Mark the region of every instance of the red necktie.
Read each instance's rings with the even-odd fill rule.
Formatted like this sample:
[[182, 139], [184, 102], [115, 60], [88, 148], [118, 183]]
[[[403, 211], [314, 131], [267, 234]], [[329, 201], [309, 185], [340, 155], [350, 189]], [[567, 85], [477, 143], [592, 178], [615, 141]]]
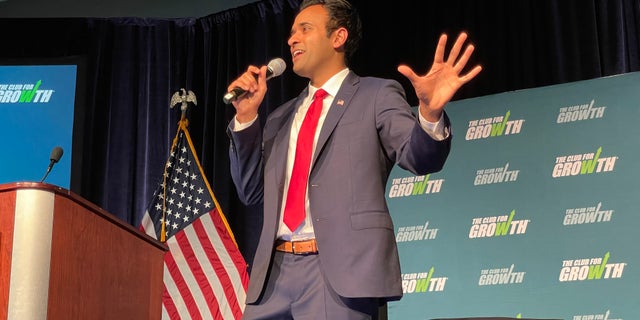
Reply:
[[315, 132], [322, 109], [323, 99], [328, 93], [322, 89], [318, 89], [314, 95], [314, 99], [306, 113], [298, 135], [295, 154], [295, 158], [289, 185], [284, 213], [284, 222], [291, 231], [295, 230], [305, 218], [305, 200], [307, 188], [310, 165], [312, 154]]

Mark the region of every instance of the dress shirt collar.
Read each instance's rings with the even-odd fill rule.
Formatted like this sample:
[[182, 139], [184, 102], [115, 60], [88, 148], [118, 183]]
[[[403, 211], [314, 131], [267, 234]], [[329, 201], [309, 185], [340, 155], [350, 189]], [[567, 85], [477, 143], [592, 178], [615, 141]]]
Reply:
[[[342, 83], [349, 73], [349, 68], [345, 68], [330, 78], [322, 87], [331, 97], [335, 97], [340, 88]], [[307, 98], [312, 98], [315, 93], [319, 88], [312, 86], [309, 82], [308, 89], [309, 94]]]

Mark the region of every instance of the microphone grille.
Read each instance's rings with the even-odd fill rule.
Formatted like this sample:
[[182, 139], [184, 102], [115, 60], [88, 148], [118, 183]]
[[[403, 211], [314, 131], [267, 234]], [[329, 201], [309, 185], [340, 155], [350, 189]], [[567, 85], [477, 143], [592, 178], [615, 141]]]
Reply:
[[63, 154], [63, 150], [61, 147], [57, 146], [52, 151], [50, 156], [50, 160], [57, 162], [59, 161]]
[[284, 60], [281, 58], [273, 58], [267, 65], [269, 69], [271, 69], [272, 73], [272, 77], [275, 77], [280, 75], [284, 72], [286, 68], [286, 64]]

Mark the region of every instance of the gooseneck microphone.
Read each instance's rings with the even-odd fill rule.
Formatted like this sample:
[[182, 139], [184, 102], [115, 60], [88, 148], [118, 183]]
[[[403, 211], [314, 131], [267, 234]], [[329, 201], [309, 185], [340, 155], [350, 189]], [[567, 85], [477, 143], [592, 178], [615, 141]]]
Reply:
[[[267, 80], [280, 75], [284, 72], [286, 68], [286, 64], [283, 59], [279, 58], [275, 58], [268, 62], [267, 68], [266, 75]], [[223, 97], [223, 101], [226, 105], [231, 103], [241, 96], [247, 92], [243, 89], [238, 87], [234, 87], [230, 92], [226, 93]]]
[[50, 163], [44, 176], [41, 180], [41, 184], [46, 178], [50, 172], [54, 165], [56, 163], [59, 161], [63, 154], [63, 150], [60, 146], [56, 146], [52, 151], [50, 155]]

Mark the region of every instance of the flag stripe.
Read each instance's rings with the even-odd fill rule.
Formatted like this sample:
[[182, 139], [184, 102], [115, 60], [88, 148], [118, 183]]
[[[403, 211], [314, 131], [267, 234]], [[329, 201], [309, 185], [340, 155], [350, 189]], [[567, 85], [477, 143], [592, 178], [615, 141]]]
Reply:
[[[213, 224], [209, 230], [218, 230], [215, 234], [217, 241], [211, 242], [218, 246], [222, 245], [225, 248], [218, 248], [217, 252], [227, 255], [234, 265], [235, 269], [235, 272], [230, 272], [231, 276], [233, 276], [232, 283], [243, 285], [242, 296], [242, 301], [244, 301], [248, 284], [248, 277], [247, 272], [242, 272], [248, 268], [244, 259], [237, 259], [232, 258], [232, 252], [234, 257], [242, 257], [237, 246], [233, 245], [233, 244], [225, 231], [226, 229], [223, 224], [221, 215], [217, 209], [210, 215], [211, 221]], [[240, 277], [244, 275], [244, 279]]]
[[177, 264], [178, 267], [183, 277], [186, 289], [190, 291], [190, 294], [193, 298], [194, 303], [187, 305], [190, 314], [197, 314], [207, 319], [213, 319], [205, 294], [200, 286], [200, 283], [206, 280], [202, 275], [202, 270], [193, 248], [190, 243], [187, 235], [193, 228], [193, 223], [178, 233], [174, 237], [179, 248], [174, 250], [181, 252], [185, 262]]
[[206, 259], [210, 262], [209, 266], [213, 272], [207, 274], [215, 274], [219, 280], [216, 284], [216, 296], [223, 298], [227, 301], [227, 304], [223, 304], [219, 307], [223, 313], [232, 312], [230, 313], [237, 316], [242, 314], [242, 310], [238, 306], [237, 296], [234, 287], [229, 285], [225, 286], [221, 284], [228, 283], [233, 283], [230, 278], [226, 265], [228, 265], [231, 260], [227, 257], [222, 257], [218, 255], [216, 251], [211, 244], [215, 242], [210, 240], [202, 223], [204, 219], [200, 219], [192, 224], [197, 234], [200, 238], [200, 242], [203, 246], [205, 255], [207, 255], [202, 259]]
[[197, 245], [192, 246], [181, 246], [186, 255], [193, 259], [188, 262], [198, 288], [192, 288], [192, 290], [198, 290], [202, 293], [203, 301], [207, 306], [216, 319], [223, 317], [218, 313], [221, 306], [217, 305], [220, 294], [219, 290], [214, 291], [212, 287], [219, 287], [222, 280], [218, 277], [214, 279], [208, 279], [204, 269], [205, 267], [210, 275], [211, 273], [211, 266], [206, 258], [209, 245], [206, 237], [202, 240], [202, 234], [207, 235], [202, 230], [201, 218], [191, 223], [190, 227], [185, 229], [185, 234], [189, 242]]
[[[180, 319], [179, 311], [177, 307], [174, 299], [170, 296], [170, 290], [175, 290], [176, 288], [173, 282], [165, 281], [164, 289], [163, 294], [163, 319]], [[184, 304], [184, 302], [179, 295], [177, 298]], [[167, 272], [167, 268], [165, 266], [165, 272]]]
[[230, 241], [223, 239], [224, 233], [219, 232], [215, 232], [217, 226], [221, 226], [216, 222], [219, 217], [219, 215], [211, 213], [207, 219], [201, 219], [202, 222], [212, 243], [216, 249], [216, 253], [220, 256], [226, 271], [234, 290], [236, 298], [236, 302], [240, 304], [241, 309], [244, 310], [244, 305], [243, 300], [245, 302], [248, 279], [248, 274], [243, 270], [246, 270], [246, 262], [242, 259], [235, 258], [241, 255], [238, 249], [232, 245]]
[[[167, 243], [171, 252], [165, 255], [165, 263], [169, 272], [169, 276], [175, 287], [176, 291], [169, 291], [170, 298], [175, 300], [175, 297], [180, 296], [184, 302], [184, 305], [178, 305], [179, 309], [187, 309], [180, 312], [180, 316], [184, 317], [188, 314], [193, 319], [199, 319], [198, 305], [197, 299], [195, 298], [192, 290], [193, 286], [193, 281], [190, 281], [191, 273], [186, 270], [181, 270], [181, 268], [189, 267], [183, 263], [177, 263], [177, 260], [185, 261], [184, 257], [179, 247], [177, 238], [179, 238], [182, 233], [180, 232], [170, 239]], [[165, 283], [168, 279], [165, 276]]]

